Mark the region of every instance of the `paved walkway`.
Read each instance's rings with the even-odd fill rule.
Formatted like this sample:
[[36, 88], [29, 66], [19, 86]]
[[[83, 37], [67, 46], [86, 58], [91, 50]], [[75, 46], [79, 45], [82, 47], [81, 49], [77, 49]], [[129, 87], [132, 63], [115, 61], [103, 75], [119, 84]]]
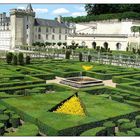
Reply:
[[[60, 83], [60, 81], [65, 78], [57, 77], [56, 78], [56, 79], [51, 80], [47, 80], [46, 83], [54, 83], [63, 85], [65, 85]], [[112, 80], [103, 80], [103, 82], [105, 86], [116, 87], [116, 83], [113, 83]]]

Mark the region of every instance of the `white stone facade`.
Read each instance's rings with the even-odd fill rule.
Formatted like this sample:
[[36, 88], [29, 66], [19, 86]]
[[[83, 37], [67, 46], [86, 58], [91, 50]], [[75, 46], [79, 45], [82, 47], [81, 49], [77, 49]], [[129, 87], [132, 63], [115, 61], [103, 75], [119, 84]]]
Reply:
[[93, 48], [93, 47], [96, 43], [96, 46], [104, 47], [104, 43], [107, 43], [109, 48], [112, 50], [117, 50], [126, 51], [127, 46], [132, 43], [132, 42], [136, 44], [136, 49], [140, 48], [140, 37], [138, 32], [134, 34], [131, 30], [131, 27], [134, 26], [140, 26], [140, 21], [126, 20], [124, 21], [112, 20], [110, 21], [102, 21], [83, 23], [78, 23], [74, 25], [75, 29], [73, 31], [69, 36], [67, 41], [69, 45], [73, 42], [77, 43], [82, 46], [82, 44], [89, 47], [89, 48]]

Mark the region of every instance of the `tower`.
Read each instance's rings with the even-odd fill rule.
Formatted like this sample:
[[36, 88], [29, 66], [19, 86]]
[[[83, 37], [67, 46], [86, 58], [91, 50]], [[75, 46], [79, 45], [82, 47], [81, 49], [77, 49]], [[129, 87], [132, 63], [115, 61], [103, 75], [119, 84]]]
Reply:
[[10, 12], [11, 29], [12, 38], [11, 39], [11, 48], [14, 49], [16, 47], [18, 47], [22, 45], [32, 45], [33, 40], [34, 28], [33, 30], [34, 24], [35, 12], [33, 10], [31, 4], [28, 4], [26, 9], [25, 10], [21, 9], [11, 9]]

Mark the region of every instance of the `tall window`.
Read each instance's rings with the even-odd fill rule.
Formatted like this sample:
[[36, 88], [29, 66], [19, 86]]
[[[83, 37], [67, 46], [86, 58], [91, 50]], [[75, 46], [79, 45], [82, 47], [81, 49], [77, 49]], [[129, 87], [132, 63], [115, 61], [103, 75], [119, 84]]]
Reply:
[[28, 25], [27, 24], [26, 29], [28, 29]]
[[48, 40], [48, 34], [46, 34], [46, 40]]
[[28, 20], [28, 15], [27, 17], [27, 22]]
[[53, 33], [55, 33], [55, 28], [53, 28]]
[[61, 33], [61, 28], [59, 28], [59, 33]]
[[65, 35], [65, 40], [67, 40], [67, 35]]
[[46, 30], [47, 33], [49, 31], [47, 27]]
[[41, 28], [39, 26], [38, 31], [39, 32], [41, 32]]
[[41, 39], [41, 35], [39, 33], [38, 35], [38, 39]]
[[59, 35], [59, 40], [61, 40], [61, 35]]
[[67, 34], [67, 29], [65, 29], [65, 34]]
[[55, 38], [54, 34], [53, 36], [52, 34], [52, 40], [56, 39]]

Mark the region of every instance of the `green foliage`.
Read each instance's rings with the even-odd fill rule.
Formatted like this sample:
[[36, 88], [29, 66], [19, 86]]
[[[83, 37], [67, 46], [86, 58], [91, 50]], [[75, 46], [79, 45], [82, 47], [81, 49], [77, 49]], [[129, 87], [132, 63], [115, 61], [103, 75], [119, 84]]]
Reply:
[[24, 65], [24, 58], [23, 53], [20, 52], [18, 55], [18, 60], [20, 65]]
[[28, 123], [26, 123], [24, 124], [18, 128], [19, 129], [15, 132], [6, 133], [5, 136], [37, 136], [39, 134], [39, 130], [37, 126], [34, 124]]
[[9, 52], [6, 54], [6, 62], [9, 64], [13, 63], [12, 62], [13, 57], [13, 53]]
[[17, 55], [14, 55], [13, 58], [13, 65], [17, 65], [18, 64], [18, 60]]
[[26, 64], [30, 64], [30, 60], [31, 60], [30, 56], [26, 56]]
[[107, 133], [107, 136], [113, 136], [115, 132], [115, 123], [111, 122], [113, 121], [110, 121], [106, 122], [102, 125], [105, 127], [106, 127], [107, 131], [106, 129]]
[[20, 116], [16, 114], [13, 114], [10, 119], [10, 123], [12, 124], [12, 127], [17, 128], [20, 124]]
[[92, 56], [90, 55], [88, 55], [88, 62], [90, 62], [92, 58]]
[[81, 52], [79, 54], [79, 61], [82, 62], [83, 60], [83, 56]]
[[140, 127], [140, 115], [139, 115], [135, 117], [136, 123], [136, 125], [139, 129]]
[[140, 128], [133, 128], [132, 131], [137, 135], [135, 136], [140, 136]]
[[3, 135], [5, 131], [4, 127], [4, 123], [0, 123], [0, 136], [2, 136]]
[[65, 56], [66, 59], [70, 59], [70, 54], [71, 54], [70, 50], [67, 50]]

